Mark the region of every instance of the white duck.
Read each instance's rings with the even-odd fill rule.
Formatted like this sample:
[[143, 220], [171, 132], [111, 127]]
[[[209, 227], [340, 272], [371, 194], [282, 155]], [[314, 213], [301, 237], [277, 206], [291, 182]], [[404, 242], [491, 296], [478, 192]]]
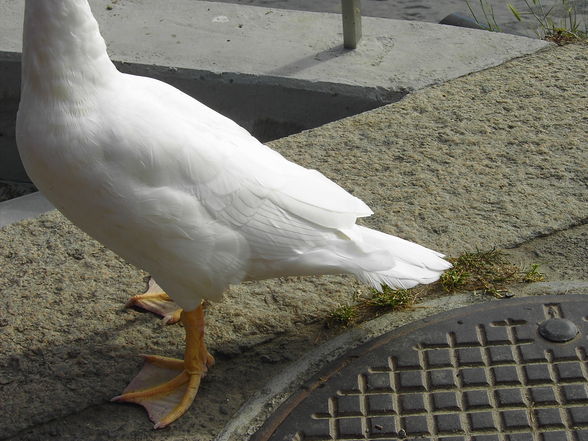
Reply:
[[144, 404], [157, 428], [167, 426], [186, 411], [195, 397], [202, 377], [214, 361], [205, 348], [203, 299], [219, 300], [229, 284], [282, 276], [348, 273], [379, 290], [382, 284], [404, 288], [437, 280], [449, 265], [439, 253], [407, 241], [354, 224], [357, 218], [372, 215], [372, 211], [361, 201], [316, 171], [296, 165], [256, 140], [240, 126], [171, 86], [156, 80], [119, 73], [110, 60], [87, 0], [26, 0], [22, 68], [22, 90], [17, 122], [17, 140], [20, 154], [30, 177], [49, 200], [77, 226], [133, 264], [149, 272], [184, 311], [180, 314], [187, 335], [184, 361], [149, 355], [144, 371], [158, 367], [176, 369], [180, 373], [169, 382], [151, 388], [128, 392], [114, 399]]

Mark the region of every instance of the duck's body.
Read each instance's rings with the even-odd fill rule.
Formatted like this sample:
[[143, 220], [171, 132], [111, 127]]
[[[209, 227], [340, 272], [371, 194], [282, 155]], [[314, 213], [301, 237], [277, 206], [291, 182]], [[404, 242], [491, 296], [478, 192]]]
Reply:
[[105, 45], [86, 0], [26, 0], [24, 34], [22, 94], [17, 123], [17, 138], [20, 154], [30, 177], [49, 200], [80, 228], [135, 265], [151, 273], [165, 291], [186, 311], [196, 310], [202, 299], [218, 300], [230, 283], [289, 275], [349, 273], [378, 288], [383, 284], [402, 288], [435, 281], [449, 265], [435, 251], [355, 224], [356, 218], [372, 214], [369, 207], [318, 172], [298, 166], [262, 144], [235, 123], [174, 88], [156, 80], [119, 73], [108, 58]]

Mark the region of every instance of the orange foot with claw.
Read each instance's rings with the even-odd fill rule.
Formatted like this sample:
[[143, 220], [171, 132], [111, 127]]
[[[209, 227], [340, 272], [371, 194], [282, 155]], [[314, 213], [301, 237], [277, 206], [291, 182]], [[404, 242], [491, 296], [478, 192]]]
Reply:
[[206, 374], [208, 368], [214, 364], [214, 359], [208, 352], [204, 343], [204, 309], [202, 305], [192, 311], [182, 311], [180, 319], [184, 325], [186, 334], [186, 347], [184, 360], [175, 359], [166, 357], [146, 355], [144, 367], [125, 389], [122, 395], [113, 398], [111, 401], [136, 403], [142, 405], [147, 411], [151, 420], [155, 423], [154, 429], [166, 427], [186, 412], [196, 396], [201, 380]]

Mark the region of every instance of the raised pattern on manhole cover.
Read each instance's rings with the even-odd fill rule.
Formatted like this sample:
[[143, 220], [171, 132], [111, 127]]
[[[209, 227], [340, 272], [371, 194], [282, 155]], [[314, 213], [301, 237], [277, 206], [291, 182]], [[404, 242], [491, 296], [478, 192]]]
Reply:
[[[488, 303], [446, 313], [400, 328], [373, 341], [339, 359], [283, 404], [252, 439], [256, 441], [384, 440], [413, 439], [455, 441], [588, 441], [588, 296], [537, 297]], [[550, 318], [565, 318], [574, 322], [580, 333], [567, 343], [554, 343], [539, 337], [538, 324]]]

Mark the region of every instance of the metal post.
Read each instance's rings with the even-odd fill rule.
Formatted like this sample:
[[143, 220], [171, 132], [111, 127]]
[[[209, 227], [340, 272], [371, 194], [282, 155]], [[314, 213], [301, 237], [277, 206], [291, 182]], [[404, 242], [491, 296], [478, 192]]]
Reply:
[[342, 4], [343, 27], [344, 41], [344, 47], [348, 49], [355, 49], [362, 36], [360, 0], [341, 0]]

